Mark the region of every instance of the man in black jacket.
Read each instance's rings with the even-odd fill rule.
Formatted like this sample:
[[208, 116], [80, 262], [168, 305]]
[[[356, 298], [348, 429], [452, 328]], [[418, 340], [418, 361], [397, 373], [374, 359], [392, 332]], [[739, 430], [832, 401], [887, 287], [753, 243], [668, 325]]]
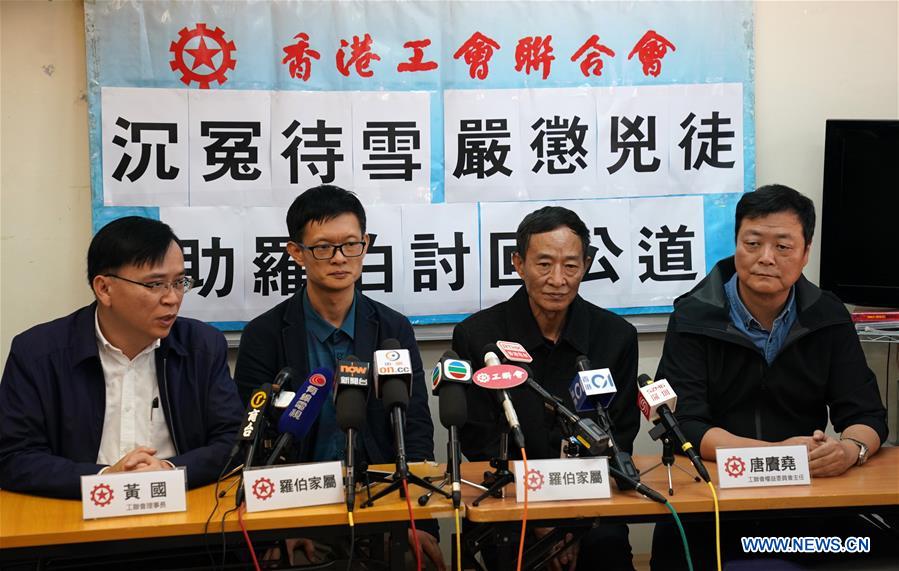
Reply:
[[[796, 191], [781, 185], [769, 185], [743, 196], [735, 209], [736, 256], [721, 260], [707, 277], [690, 292], [676, 300], [656, 378], [667, 378], [678, 395], [676, 414], [686, 437], [699, 447], [703, 459], [716, 460], [716, 448], [798, 444], [807, 445], [810, 472], [813, 477], [835, 476], [862, 464], [876, 452], [887, 435], [886, 415], [875, 377], [867, 364], [848, 312], [837, 297], [813, 285], [801, 273], [808, 260], [815, 221], [814, 203]], [[670, 526], [656, 526], [653, 568], [670, 569], [684, 560], [680, 542]], [[689, 542], [699, 568], [714, 561], [705, 541]], [[839, 529], [828, 533], [815, 521], [810, 529], [816, 535], [844, 535]], [[792, 520], [783, 535], [798, 536], [799, 520]], [[775, 535], [769, 522], [762, 530], [752, 534], [751, 525], [744, 535]], [[825, 435], [828, 414], [839, 439]]]
[[[254, 388], [273, 380], [282, 367], [290, 366], [300, 374], [287, 389], [295, 391], [313, 369], [323, 366], [335, 371], [337, 361], [351, 354], [369, 362], [387, 339], [395, 339], [410, 353], [413, 371], [412, 393], [407, 410], [404, 447], [409, 461], [433, 460], [433, 429], [420, 354], [408, 319], [388, 307], [365, 296], [357, 288], [368, 243], [363, 206], [354, 194], [336, 186], [324, 185], [307, 190], [296, 199], [287, 212], [288, 254], [306, 271], [306, 285], [292, 297], [252, 320], [243, 331], [234, 375], [241, 395], [246, 402]], [[345, 436], [337, 425], [333, 400], [328, 398], [307, 437], [298, 442], [293, 459], [299, 462], [344, 460]], [[370, 397], [367, 409], [367, 429], [360, 433], [359, 459], [369, 464], [392, 463], [396, 456], [390, 419], [380, 400]], [[431, 559], [443, 565], [439, 548], [433, 535], [418, 529], [422, 548]]]
[[[536, 378], [547, 391], [570, 403], [568, 388], [577, 371], [576, 357], [586, 354], [594, 368], [610, 368], [618, 392], [610, 408], [616, 443], [629, 454], [639, 426], [638, 410], [635, 405], [638, 350], [636, 329], [622, 318], [585, 300], [578, 295], [579, 285], [590, 265], [588, 229], [576, 213], [562, 207], [544, 207], [526, 216], [517, 229], [517, 250], [511, 261], [525, 284], [509, 300], [474, 314], [455, 327], [452, 346], [461, 358], [471, 360], [476, 369], [484, 366], [484, 346], [499, 340], [519, 342], [535, 360], [530, 364]], [[527, 387], [519, 386], [509, 391], [525, 436], [528, 459], [559, 458], [561, 450], [562, 434], [551, 414], [546, 412], [542, 399]], [[483, 461], [497, 456], [503, 424], [502, 414], [491, 395], [482, 390], [469, 390], [468, 395], [468, 422], [461, 430], [462, 451], [470, 461]], [[633, 569], [627, 527], [623, 525], [600, 525], [580, 542], [580, 568], [592, 568], [602, 559], [604, 569]], [[554, 563], [573, 569], [578, 559], [578, 549], [563, 553]], [[510, 447], [510, 457], [520, 459], [520, 452]]]
[[223, 334], [205, 323], [177, 316], [179, 308], [193, 281], [185, 275], [183, 253], [171, 228], [162, 222], [134, 216], [111, 221], [94, 236], [87, 255], [87, 276], [96, 301], [67, 316], [34, 327], [14, 338], [0, 384], [0, 487], [7, 490], [74, 499], [81, 496], [80, 476], [108, 472], [161, 470], [184, 466], [190, 488], [213, 482], [222, 470], [240, 423], [243, 411], [227, 366], [227, 348]]

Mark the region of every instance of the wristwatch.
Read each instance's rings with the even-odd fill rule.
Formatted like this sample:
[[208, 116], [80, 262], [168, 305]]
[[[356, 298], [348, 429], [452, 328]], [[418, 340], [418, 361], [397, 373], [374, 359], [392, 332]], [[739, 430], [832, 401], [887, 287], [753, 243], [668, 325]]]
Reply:
[[841, 436], [841, 441], [847, 440], [852, 442], [856, 444], [859, 448], [859, 452], [858, 457], [855, 463], [856, 466], [861, 466], [866, 462], [868, 453], [868, 448], [866, 444], [859, 440], [851, 437]]

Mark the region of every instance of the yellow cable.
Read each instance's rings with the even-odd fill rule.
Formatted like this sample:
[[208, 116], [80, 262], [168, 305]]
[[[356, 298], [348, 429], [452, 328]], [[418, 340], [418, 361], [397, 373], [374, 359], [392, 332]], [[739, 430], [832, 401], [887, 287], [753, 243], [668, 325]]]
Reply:
[[721, 550], [720, 527], [720, 517], [718, 500], [714, 485], [710, 482], [707, 482], [711, 490], [714, 503], [715, 515], [715, 530], [717, 567], [718, 571], [722, 570]]
[[455, 508], [455, 518], [456, 540], [457, 562], [457, 571], [462, 571], [462, 563], [461, 540], [460, 517], [460, 512], [459, 508]]
[[348, 512], [348, 518], [349, 526], [352, 527], [354, 526], [354, 521], [353, 512]]

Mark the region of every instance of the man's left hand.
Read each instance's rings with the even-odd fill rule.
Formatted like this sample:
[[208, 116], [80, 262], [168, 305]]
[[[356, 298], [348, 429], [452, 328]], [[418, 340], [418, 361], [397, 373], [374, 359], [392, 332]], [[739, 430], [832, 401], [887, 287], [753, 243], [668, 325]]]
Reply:
[[[422, 551], [432, 563], [438, 571], [446, 571], [447, 569], [438, 543], [435, 537], [427, 532], [418, 529], [417, 532], [418, 541]], [[410, 547], [414, 548], [414, 541], [411, 527], [408, 531], [408, 539]], [[424, 568], [424, 561], [421, 566]]]
[[826, 477], [837, 476], [843, 473], [855, 464], [858, 458], [858, 447], [850, 441], [841, 441], [825, 435], [823, 431], [816, 430], [812, 438], [820, 444], [812, 450], [811, 448], [808, 456], [810, 473], [812, 477]]

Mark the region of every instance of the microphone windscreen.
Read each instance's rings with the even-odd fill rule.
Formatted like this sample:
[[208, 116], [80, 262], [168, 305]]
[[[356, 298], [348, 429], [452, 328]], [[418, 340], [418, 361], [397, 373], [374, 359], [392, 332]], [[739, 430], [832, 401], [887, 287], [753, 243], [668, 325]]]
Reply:
[[451, 426], [462, 427], [467, 421], [467, 410], [466, 389], [465, 385], [454, 383], [446, 383], [441, 389], [439, 397], [439, 415], [441, 424], [448, 429]]
[[361, 390], [345, 390], [339, 394], [335, 404], [337, 425], [344, 431], [351, 428], [357, 430], [363, 430], [366, 421], [367, 397], [366, 392]]
[[409, 390], [406, 384], [402, 379], [394, 377], [388, 377], [383, 383], [381, 390], [381, 395], [383, 404], [386, 409], [391, 410], [394, 406], [399, 406], [404, 409], [407, 408], [409, 400]]
[[401, 349], [402, 347], [400, 343], [396, 338], [390, 338], [383, 341], [381, 345], [381, 350], [392, 350]]

